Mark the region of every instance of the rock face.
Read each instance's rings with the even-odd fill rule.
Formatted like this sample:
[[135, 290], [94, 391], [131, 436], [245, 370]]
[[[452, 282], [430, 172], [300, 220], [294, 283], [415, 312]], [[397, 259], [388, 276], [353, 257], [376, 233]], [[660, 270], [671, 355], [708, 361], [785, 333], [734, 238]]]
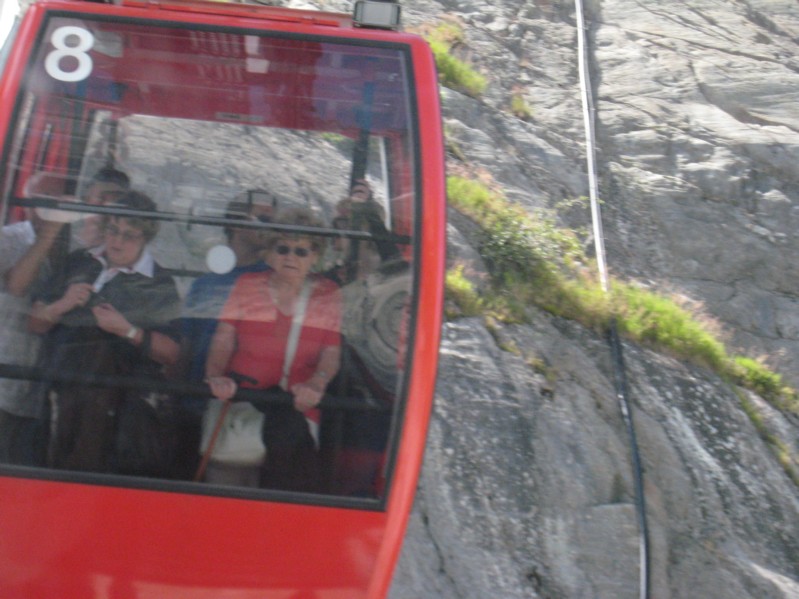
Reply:
[[[785, 1], [642, 3], [631, 0], [594, 0], [586, 4], [597, 132], [600, 188], [609, 265], [615, 274], [694, 299], [724, 326], [733, 352], [762, 356], [793, 385], [799, 384], [799, 298], [798, 287], [799, 161], [799, 5]], [[616, 400], [607, 344], [579, 327], [536, 314], [531, 325], [488, 331], [476, 320], [449, 322], [445, 331], [437, 401], [420, 491], [390, 599], [518, 597], [638, 597], [639, 555], [629, 444]], [[743, 396], [796, 457], [799, 448], [799, 423], [700, 369], [627, 345], [625, 351], [645, 482], [649, 529], [652, 598], [799, 597], [799, 493], [742, 409]], [[448, 142], [458, 149], [449, 166], [489, 173], [511, 199], [533, 208], [586, 194], [584, 139], [577, 71], [575, 9], [572, 1], [473, 1], [414, 2], [403, 9], [408, 26], [449, 18], [463, 24], [467, 41], [456, 51], [489, 77], [488, 91], [478, 100], [444, 89], [442, 94]], [[513, 93], [522, 95], [533, 115], [522, 121], [507, 110]], [[452, 232], [451, 260], [470, 260], [462, 236]], [[590, 215], [571, 211], [563, 217], [573, 226], [587, 226]], [[517, 346], [521, 356], [498, 349]]]
[[[799, 222], [799, 168], [796, 160], [799, 143], [796, 103], [799, 98], [799, 10], [795, 3], [763, 0], [734, 3], [694, 0], [659, 7], [628, 0], [593, 0], [586, 8], [597, 124], [599, 176], [609, 263], [613, 271], [695, 299], [725, 326], [733, 346], [752, 355], [764, 355], [794, 383], [799, 382], [799, 318], [797, 308], [797, 237], [793, 234]], [[405, 7], [406, 22], [413, 26], [445, 17], [464, 24], [466, 42], [457, 52], [490, 77], [487, 92], [477, 101], [445, 89], [443, 97], [448, 138], [469, 167], [487, 169], [510, 198], [529, 206], [553, 205], [562, 200], [586, 194], [584, 138], [577, 69], [574, 3], [570, 0], [542, 2], [419, 2]], [[525, 122], [509, 113], [511, 95], [522, 96], [533, 113]], [[585, 226], [590, 218], [587, 212], [569, 215], [572, 225]]]
[[[605, 341], [570, 323], [537, 314], [532, 325], [507, 327], [490, 334], [478, 319], [463, 319], [445, 326], [440, 380], [422, 479], [390, 599], [578, 598], [634, 598], [639, 596], [639, 543], [628, 438], [617, 403], [609, 350]], [[741, 408], [740, 392], [704, 371], [629, 345], [624, 349], [645, 482], [650, 549], [650, 586], [656, 598], [799, 598], [799, 493]], [[747, 396], [797, 450], [797, 425], [753, 396]], [[521, 348], [521, 354], [499, 350], [498, 345]]]
[[799, 98], [799, 10], [794, 3], [750, 2], [735, 6], [710, 2], [692, 2], [675, 9], [646, 11], [628, 2], [601, 2], [596, 15], [604, 24], [594, 28], [595, 63], [599, 74], [599, 133], [606, 156], [604, 177], [611, 224], [608, 240], [615, 259], [624, 270], [664, 282], [700, 301], [730, 329], [732, 344], [755, 355], [764, 354], [796, 384], [799, 361], [797, 295], [799, 280], [795, 259], [799, 247], [794, 233], [799, 222], [799, 171], [796, 160], [799, 150], [799, 118], [795, 103]]
[[[799, 99], [799, 10], [795, 3], [762, 1], [735, 3], [695, 0], [659, 7], [626, 0], [597, 0], [586, 5], [596, 114], [599, 174], [608, 260], [613, 271], [695, 299], [727, 328], [731, 345], [753, 356], [763, 355], [793, 383], [799, 382], [799, 311], [797, 307], [797, 225], [799, 221], [799, 132], [796, 106]], [[462, 53], [489, 76], [488, 92], [478, 101], [447, 91], [444, 95], [445, 119], [450, 134], [469, 166], [486, 168], [514, 200], [530, 206], [552, 205], [563, 199], [587, 194], [582, 120], [578, 82], [573, 1], [554, 2], [496, 2], [486, 7], [442, 2], [435, 14], [449, 14], [465, 23], [467, 49]], [[512, 93], [522, 94], [533, 114], [525, 123], [507, 111]], [[572, 225], [586, 226], [589, 214], [570, 214]]]

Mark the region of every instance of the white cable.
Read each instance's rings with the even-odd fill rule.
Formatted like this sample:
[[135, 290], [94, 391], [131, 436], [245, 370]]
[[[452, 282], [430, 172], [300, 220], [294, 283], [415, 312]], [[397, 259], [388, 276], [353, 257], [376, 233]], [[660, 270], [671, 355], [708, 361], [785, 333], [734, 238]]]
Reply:
[[609, 292], [608, 273], [605, 252], [601, 213], [598, 195], [598, 191], [596, 167], [594, 129], [594, 109], [587, 60], [586, 38], [582, 0], [576, 0], [576, 15], [578, 30], [578, 62], [586, 142], [587, 174], [589, 186], [589, 195], [592, 217], [592, 223], [597, 264], [601, 287], [605, 292]]

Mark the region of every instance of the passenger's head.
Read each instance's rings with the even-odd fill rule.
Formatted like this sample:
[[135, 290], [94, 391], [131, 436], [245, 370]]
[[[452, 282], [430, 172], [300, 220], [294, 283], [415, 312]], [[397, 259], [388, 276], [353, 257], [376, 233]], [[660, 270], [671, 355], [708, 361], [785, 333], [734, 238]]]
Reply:
[[[104, 217], [104, 225], [108, 226], [111, 222], [124, 221], [142, 233], [147, 242], [151, 241], [158, 232], [160, 225], [159, 221], [155, 219], [135, 216], [118, 216], [108, 215]], [[121, 195], [111, 206], [145, 212], [157, 212], [157, 208], [155, 203], [150, 197], [143, 193], [132, 190], [128, 190]]]
[[[270, 222], [278, 206], [277, 196], [268, 191], [261, 189], [252, 189], [241, 194], [228, 203], [225, 214], [225, 219], [240, 220], [258, 220], [262, 222]], [[236, 233], [254, 230], [229, 226], [224, 229], [229, 242]]]
[[[103, 236], [105, 244], [105, 251], [109, 264], [114, 267], [130, 267], [138, 261], [145, 247], [157, 234], [159, 227], [159, 221], [153, 219], [136, 216], [124, 216], [108, 215], [103, 218]], [[127, 192], [114, 203], [115, 207], [126, 208], [139, 211], [156, 212], [155, 203], [145, 194], [131, 190]]]
[[[324, 242], [323, 238], [300, 231], [274, 231], [269, 237], [267, 244], [267, 262], [275, 269], [277, 276], [287, 278], [303, 278], [307, 275], [318, 260], [324, 248]], [[279, 213], [273, 221], [275, 224], [319, 228], [323, 226], [322, 221], [310, 210], [306, 208], [292, 208]]]
[[[375, 199], [371, 188], [365, 179], [358, 179], [353, 184], [347, 197], [339, 201], [336, 206], [336, 218], [333, 223], [336, 228], [352, 228], [352, 220], [364, 221], [364, 216], [375, 217], [385, 221], [385, 212], [383, 208]], [[349, 219], [350, 222], [348, 227], [340, 226], [344, 219]]]
[[350, 194], [349, 198], [354, 202], [364, 202], [373, 200], [373, 194], [371, 188], [365, 179], [358, 179], [353, 184], [350, 190]]
[[128, 176], [123, 172], [112, 167], [103, 167], [94, 175], [86, 190], [84, 201], [89, 204], [98, 205], [108, 204], [116, 201], [124, 192], [130, 188], [130, 181]]
[[[97, 172], [89, 183], [85, 191], [83, 199], [85, 203], [92, 205], [105, 205], [115, 203], [129, 189], [130, 183], [128, 176], [123, 172], [111, 167], [104, 167]], [[93, 247], [103, 242], [103, 219], [100, 215], [89, 214], [81, 222], [77, 223], [74, 232], [76, 242], [83, 247]]]
[[[298, 227], [319, 228], [325, 227], [322, 221], [312, 210], [306, 208], [291, 208], [278, 212], [272, 222], [279, 225], [289, 225]], [[309, 235], [303, 232], [283, 231], [277, 231], [271, 232], [266, 249], [271, 250], [282, 241], [289, 240], [296, 240], [300, 239], [307, 240], [315, 252], [321, 252], [324, 247], [324, 243], [323, 238], [316, 235]]]

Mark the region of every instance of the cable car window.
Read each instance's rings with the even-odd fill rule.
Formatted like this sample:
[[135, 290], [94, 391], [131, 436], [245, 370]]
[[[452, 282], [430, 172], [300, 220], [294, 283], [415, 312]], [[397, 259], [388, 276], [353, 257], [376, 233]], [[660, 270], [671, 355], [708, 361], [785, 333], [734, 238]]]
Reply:
[[0, 6], [0, 73], [2, 73], [5, 67], [13, 40], [14, 40], [19, 23], [18, 13], [19, 9], [18, 3], [14, 0], [10, 0], [3, 2]]
[[31, 475], [125, 485], [162, 485], [200, 494], [274, 490], [379, 500], [383, 497], [402, 400], [414, 276], [415, 128], [407, 49], [389, 44], [368, 45], [247, 30], [194, 29], [162, 23], [53, 16], [46, 21], [20, 91], [0, 173], [4, 224], [0, 237], [4, 287], [0, 311], [5, 340], [0, 346], [0, 424], [16, 431], [0, 448], [0, 460]]

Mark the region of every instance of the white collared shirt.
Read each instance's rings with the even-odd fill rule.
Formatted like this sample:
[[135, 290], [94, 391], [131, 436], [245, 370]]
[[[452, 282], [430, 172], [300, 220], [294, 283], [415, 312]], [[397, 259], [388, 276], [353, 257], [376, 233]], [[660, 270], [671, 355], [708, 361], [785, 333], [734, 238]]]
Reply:
[[119, 273], [129, 274], [138, 273], [150, 278], [154, 276], [154, 258], [146, 245], [137, 261], [132, 267], [109, 267], [104, 254], [106, 248], [105, 243], [89, 250], [89, 253], [103, 265], [103, 269], [93, 284], [93, 290], [96, 294], [110, 281]]

